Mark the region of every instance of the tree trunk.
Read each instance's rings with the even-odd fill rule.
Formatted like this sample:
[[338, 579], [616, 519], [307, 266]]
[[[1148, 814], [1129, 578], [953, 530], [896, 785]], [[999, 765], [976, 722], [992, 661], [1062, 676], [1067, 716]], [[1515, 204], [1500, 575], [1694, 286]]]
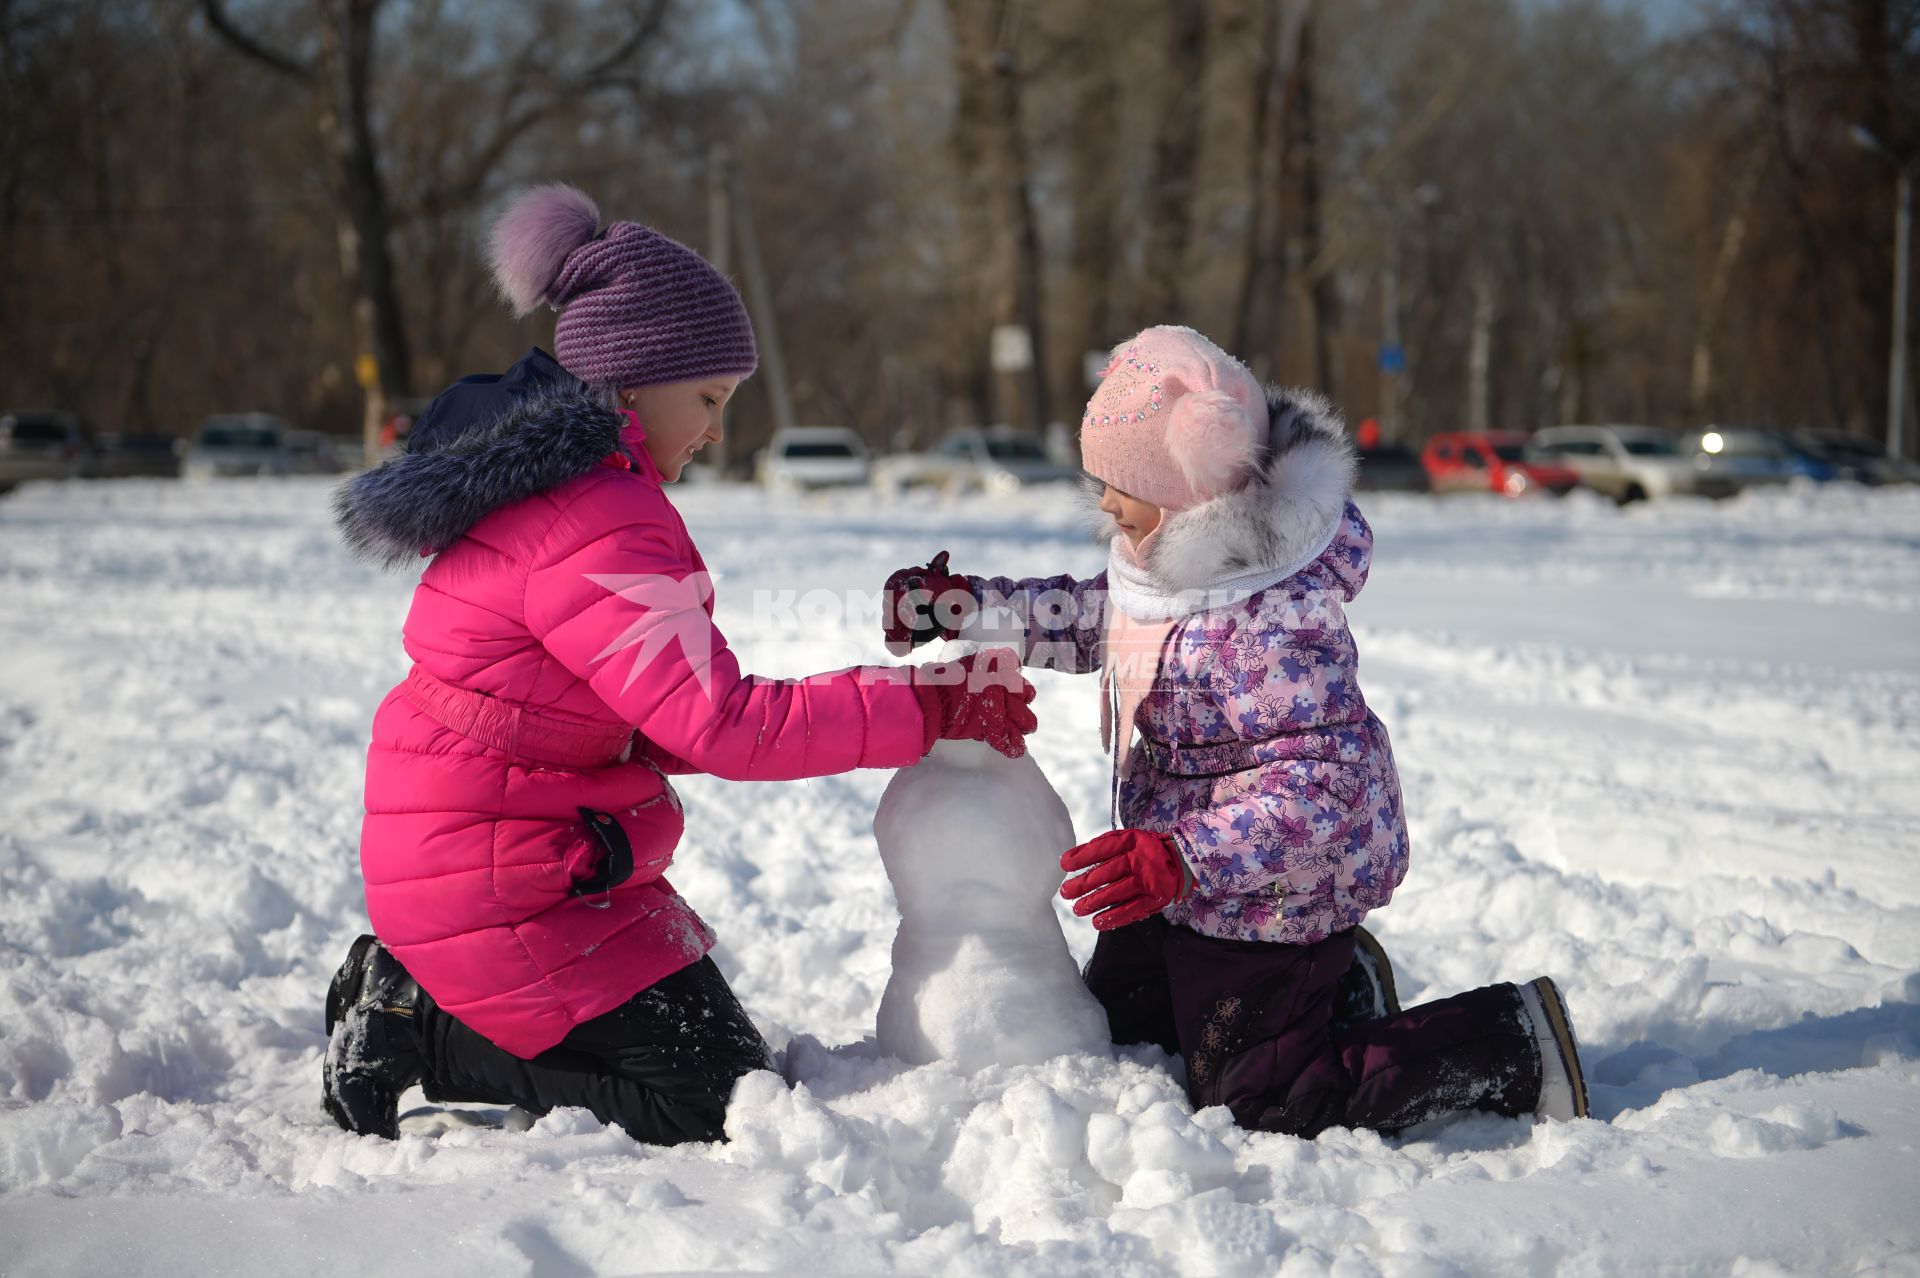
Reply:
[[1291, 113], [1300, 66], [1300, 38], [1313, 0], [1271, 0], [1264, 47], [1252, 133], [1256, 150], [1249, 170], [1252, 174], [1243, 273], [1235, 302], [1234, 351], [1252, 360], [1256, 376], [1269, 374], [1266, 352], [1273, 338], [1271, 299], [1280, 262], [1277, 251], [1284, 241], [1285, 171]]
[[[1297, 169], [1299, 199], [1298, 248], [1293, 260], [1303, 264], [1316, 262], [1321, 256], [1325, 240], [1322, 218], [1314, 55], [1315, 14], [1309, 13], [1300, 32], [1296, 100], [1290, 113], [1297, 132], [1293, 156]], [[1332, 335], [1338, 317], [1333, 272], [1317, 272], [1311, 280], [1304, 280], [1306, 310], [1312, 336], [1313, 363], [1312, 372], [1316, 388], [1330, 396], [1336, 395], [1332, 356]]]
[[1709, 420], [1712, 386], [1711, 349], [1712, 339], [1746, 232], [1748, 220], [1768, 154], [1763, 147], [1754, 147], [1749, 155], [1736, 185], [1732, 208], [1722, 233], [1696, 323], [1689, 372], [1688, 416], [1695, 420]]
[[1207, 6], [1194, 0], [1170, 6], [1167, 57], [1162, 73], [1165, 92], [1153, 152], [1153, 167], [1146, 212], [1145, 270], [1135, 318], [1145, 325], [1179, 322], [1182, 313], [1185, 260], [1193, 222], [1194, 178], [1199, 154], [1207, 44]]
[[326, 0], [314, 81], [317, 128], [331, 160], [330, 173], [339, 223], [338, 242], [343, 274], [354, 290], [355, 370], [364, 391], [363, 435], [369, 461], [377, 453], [380, 429], [394, 400], [410, 392], [409, 354], [393, 274], [388, 206], [372, 135], [370, 90], [375, 19], [381, 0]]
[[1115, 156], [1112, 123], [1122, 103], [1111, 59], [1101, 49], [1080, 69], [1075, 92], [1068, 163], [1072, 201], [1071, 241], [1064, 281], [1059, 340], [1055, 345], [1053, 394], [1064, 411], [1078, 407], [1088, 396], [1083, 360], [1090, 351], [1108, 349], [1121, 335], [1114, 331], [1111, 281], [1117, 259], [1111, 168]]
[[1495, 285], [1492, 271], [1482, 261], [1476, 260], [1473, 266], [1471, 280], [1473, 311], [1469, 341], [1464, 429], [1481, 433], [1489, 428], [1490, 408], [1491, 335], [1495, 314]]
[[1013, 50], [1021, 0], [946, 0], [954, 45], [959, 95], [953, 142], [965, 192], [978, 198], [982, 276], [985, 282], [988, 320], [993, 326], [1024, 325], [1031, 344], [1031, 358], [1024, 369], [996, 378], [996, 407], [1006, 416], [1038, 431], [1049, 421], [1039, 231], [1029, 189], [1027, 153], [1021, 123], [1019, 70]]

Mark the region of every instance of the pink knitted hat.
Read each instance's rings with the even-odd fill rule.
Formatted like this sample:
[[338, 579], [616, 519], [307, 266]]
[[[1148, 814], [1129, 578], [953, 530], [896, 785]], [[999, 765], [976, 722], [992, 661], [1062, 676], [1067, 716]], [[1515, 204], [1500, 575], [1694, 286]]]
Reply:
[[1083, 416], [1080, 439], [1084, 469], [1094, 477], [1130, 495], [1170, 511], [1185, 510], [1238, 487], [1257, 454], [1268, 420], [1262, 387], [1247, 368], [1196, 331], [1186, 327], [1156, 326], [1144, 330], [1115, 349]]
[[588, 384], [616, 387], [652, 385], [720, 375], [749, 376], [758, 362], [749, 314], [732, 284], [697, 252], [641, 224], [623, 221], [600, 228], [598, 209], [586, 194], [563, 184], [549, 184], [525, 192], [502, 214], [492, 233], [492, 265], [497, 284], [519, 315], [545, 302], [559, 311], [553, 344], [559, 364]]

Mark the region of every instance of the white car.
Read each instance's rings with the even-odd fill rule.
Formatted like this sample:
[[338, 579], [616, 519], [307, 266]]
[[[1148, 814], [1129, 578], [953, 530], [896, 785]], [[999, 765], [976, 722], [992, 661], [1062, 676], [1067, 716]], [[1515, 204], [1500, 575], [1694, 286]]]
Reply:
[[889, 492], [917, 485], [935, 486], [948, 493], [977, 491], [1000, 495], [1038, 484], [1075, 481], [1081, 472], [1054, 459], [1040, 438], [1004, 427], [988, 428], [963, 428], [947, 432], [930, 452], [895, 455], [875, 464], [874, 485]]
[[293, 470], [293, 456], [287, 442], [287, 423], [273, 414], [255, 413], [212, 415], [201, 422], [183, 454], [181, 472], [187, 478], [286, 475]]
[[1643, 425], [1608, 425], [1555, 427], [1539, 430], [1528, 439], [1527, 456], [1564, 465], [1579, 474], [1582, 484], [1623, 504], [1680, 494], [1731, 495], [1712, 491], [1714, 484], [1704, 478], [1671, 432]]
[[844, 427], [808, 426], [776, 431], [757, 462], [757, 480], [769, 489], [789, 491], [806, 488], [868, 484], [872, 461], [863, 439]]

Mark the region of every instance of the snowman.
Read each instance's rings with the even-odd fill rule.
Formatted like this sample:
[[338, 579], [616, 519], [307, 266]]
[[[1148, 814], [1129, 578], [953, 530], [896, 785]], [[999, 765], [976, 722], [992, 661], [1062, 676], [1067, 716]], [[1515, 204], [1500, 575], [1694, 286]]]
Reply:
[[872, 827], [902, 915], [892, 952], [892, 973], [880, 1003], [876, 1038], [881, 1050], [913, 1065], [946, 1059], [967, 1072], [995, 1064], [1032, 1064], [1070, 1053], [1106, 1053], [1110, 1044], [1105, 1012], [1084, 987], [1051, 904], [1062, 877], [1058, 857], [1076, 842], [1068, 810], [1031, 755], [1010, 760], [982, 742], [942, 741], [919, 764], [896, 773], [879, 803]]

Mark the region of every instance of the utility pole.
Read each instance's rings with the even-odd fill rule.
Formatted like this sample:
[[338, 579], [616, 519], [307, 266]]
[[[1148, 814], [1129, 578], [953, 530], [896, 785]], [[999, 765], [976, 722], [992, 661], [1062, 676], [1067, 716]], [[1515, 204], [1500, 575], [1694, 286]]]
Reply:
[[772, 296], [757, 243], [749, 200], [740, 167], [730, 155], [722, 155], [720, 162], [724, 173], [725, 199], [730, 208], [732, 227], [739, 251], [749, 307], [752, 312], [761, 360], [761, 374], [767, 386], [775, 430], [791, 429], [795, 420]]
[[1902, 166], [1897, 180], [1896, 207], [1894, 304], [1889, 374], [1889, 397], [1887, 439], [1887, 455], [1896, 460], [1904, 456], [1904, 413], [1906, 397], [1907, 329], [1909, 306], [1910, 247], [1912, 214], [1912, 181], [1910, 168]]
[[1380, 389], [1378, 413], [1383, 441], [1398, 442], [1401, 429], [1403, 386], [1405, 375], [1405, 353], [1399, 315], [1400, 242], [1397, 233], [1390, 233], [1386, 264], [1380, 282], [1382, 339], [1377, 361]]
[[1863, 125], [1855, 123], [1850, 133], [1857, 144], [1880, 155], [1894, 167], [1896, 175], [1895, 229], [1892, 331], [1888, 374], [1889, 392], [1886, 433], [1886, 449], [1890, 458], [1899, 459], [1904, 456], [1904, 416], [1906, 395], [1907, 331], [1909, 304], [1910, 248], [1912, 214], [1912, 166], [1887, 148], [1874, 133]]

